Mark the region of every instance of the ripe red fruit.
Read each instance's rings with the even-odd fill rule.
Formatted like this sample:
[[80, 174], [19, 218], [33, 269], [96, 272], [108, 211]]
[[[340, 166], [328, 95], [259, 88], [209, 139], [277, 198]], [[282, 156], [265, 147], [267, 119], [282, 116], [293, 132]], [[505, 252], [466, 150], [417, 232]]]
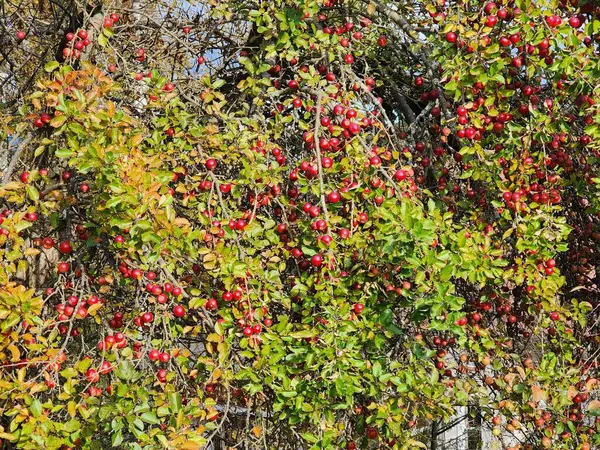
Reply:
[[569, 25], [574, 28], [578, 28], [581, 24], [580, 18], [576, 16], [572, 16], [569, 20]]
[[486, 24], [488, 27], [492, 27], [496, 25], [497, 21], [497, 17], [495, 16], [488, 16], [486, 20]]
[[447, 32], [446, 35], [446, 41], [450, 43], [454, 43], [457, 41], [457, 37], [456, 33], [452, 32]]
[[367, 437], [370, 439], [376, 439], [378, 435], [378, 430], [374, 427], [371, 427], [367, 428]]
[[112, 366], [110, 362], [105, 360], [102, 363], [99, 370], [100, 374], [105, 374], [109, 373], [112, 369]]
[[352, 54], [346, 54], [344, 57], [344, 62], [347, 64], [353, 64], [354, 62], [354, 58]]
[[252, 328], [250, 327], [246, 327], [243, 329], [243, 333], [246, 337], [250, 337], [253, 333]]
[[25, 39], [26, 35], [27, 34], [23, 31], [17, 31], [16, 36], [18, 40], [22, 40]]
[[71, 253], [72, 249], [71, 245], [69, 241], [63, 241], [59, 243], [58, 248], [59, 251], [64, 254], [68, 254]]
[[21, 182], [26, 183], [28, 182], [29, 178], [29, 172], [26, 171], [26, 172], [21, 173], [20, 178]]
[[141, 321], [144, 323], [149, 323], [153, 321], [154, 317], [152, 313], [150, 312], [145, 312], [141, 317]]
[[151, 361], [156, 361], [158, 360], [160, 356], [160, 352], [158, 350], [154, 349], [153, 349], [149, 351], [148, 356]]
[[76, 313], [79, 318], [82, 319], [86, 318], [88, 315], [88, 310], [84, 306], [80, 306], [77, 310], [77, 312]]
[[387, 42], [387, 38], [385, 35], [381, 35], [378, 39], [378, 44], [380, 47], [384, 47], [387, 46], [388, 40]]
[[77, 35], [80, 39], [84, 40], [88, 38], [88, 32], [85, 30], [79, 30], [77, 34]]
[[70, 270], [70, 266], [69, 263], [64, 262], [60, 262], [57, 267], [57, 271], [60, 273], [66, 273]]
[[322, 255], [318, 254], [316, 254], [311, 257], [311, 263], [314, 267], [318, 267], [322, 265], [323, 259]]
[[176, 305], [173, 309], [173, 313], [175, 316], [176, 317], [180, 318], [185, 316], [186, 311], [185, 310], [182, 305]]
[[353, 306], [353, 309], [356, 314], [360, 314], [364, 309], [364, 304], [360, 303], [358, 303]]
[[504, 47], [507, 47], [511, 45], [511, 43], [510, 39], [505, 36], [502, 36], [499, 41], [500, 45]]
[[328, 194], [327, 197], [328, 202], [332, 203], [336, 203], [340, 201], [341, 197], [339, 193], [334, 191]]
[[558, 321], [560, 318], [560, 314], [557, 312], [555, 311], [550, 314], [550, 319], [553, 321]]
[[113, 25], [113, 20], [110, 18], [105, 18], [103, 22], [104, 29], [105, 28], [112, 28], [114, 24]]
[[86, 375], [85, 375], [88, 382], [93, 383], [95, 383], [99, 381], [99, 375], [97, 371], [91, 368], [86, 371]]
[[396, 181], [401, 181], [405, 180], [407, 176], [406, 171], [400, 169], [395, 172], [394, 177]]
[[189, 26], [184, 26], [182, 30], [184, 34], [186, 34], [190, 33], [191, 29]]
[[207, 310], [216, 310], [218, 307], [218, 303], [216, 299], [212, 298], [208, 300], [205, 306]]

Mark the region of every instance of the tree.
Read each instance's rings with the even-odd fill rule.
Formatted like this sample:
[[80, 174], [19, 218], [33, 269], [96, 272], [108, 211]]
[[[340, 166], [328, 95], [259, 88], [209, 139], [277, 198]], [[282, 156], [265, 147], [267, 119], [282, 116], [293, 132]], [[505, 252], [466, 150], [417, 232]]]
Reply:
[[593, 2], [400, 2], [369, 0], [313, 0], [93, 3], [52, 0], [3, 8], [0, 70], [3, 74], [1, 126], [5, 159], [1, 188], [0, 251], [0, 436], [7, 448], [199, 448], [209, 443], [222, 448], [428, 448], [432, 432], [464, 405], [512, 449], [587, 449], [600, 445], [597, 354], [598, 168], [598, 13]]

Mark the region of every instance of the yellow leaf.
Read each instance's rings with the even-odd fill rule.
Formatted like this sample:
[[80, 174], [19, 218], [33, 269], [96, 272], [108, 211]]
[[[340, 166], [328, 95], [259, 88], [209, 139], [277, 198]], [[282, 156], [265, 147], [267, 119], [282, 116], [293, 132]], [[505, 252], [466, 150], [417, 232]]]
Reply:
[[30, 395], [33, 395], [44, 390], [46, 387], [47, 386], [43, 383], [37, 383], [33, 385], [29, 392]]
[[262, 431], [261, 427], [255, 426], [252, 429], [252, 431], [255, 435], [256, 437], [260, 437]]
[[212, 379], [214, 383], [218, 378], [220, 378], [222, 374], [222, 371], [218, 368], [217, 368], [213, 371], [212, 375]]
[[40, 250], [33, 248], [29, 248], [25, 250], [24, 253], [25, 256], [34, 256], [40, 253]]
[[18, 348], [14, 344], [10, 344], [8, 347], [8, 349], [11, 353], [11, 362], [15, 362], [20, 361], [20, 352]]
[[200, 444], [192, 442], [193, 441], [189, 441], [184, 443], [178, 448], [180, 448], [184, 450], [199, 450], [203, 447]]
[[101, 307], [103, 305], [100, 303], [96, 303], [91, 305], [88, 307], [88, 313], [93, 316]]
[[112, 118], [115, 114], [115, 106], [114, 102], [110, 101], [109, 100], [106, 104], [107, 112], [108, 116]]
[[144, 138], [142, 134], [136, 134], [131, 140], [132, 146], [136, 146], [140, 144], [143, 140]]
[[374, 3], [369, 3], [368, 7], [367, 5], [367, 10], [368, 14], [372, 16], [375, 12], [376, 11], [376, 7]]
[[5, 190], [8, 191], [15, 190], [19, 190], [22, 186], [22, 184], [18, 182], [10, 182], [3, 186], [4, 191]]
[[77, 406], [75, 402], [74, 401], [70, 401], [67, 406], [69, 415], [73, 418], [76, 414], [76, 408]]

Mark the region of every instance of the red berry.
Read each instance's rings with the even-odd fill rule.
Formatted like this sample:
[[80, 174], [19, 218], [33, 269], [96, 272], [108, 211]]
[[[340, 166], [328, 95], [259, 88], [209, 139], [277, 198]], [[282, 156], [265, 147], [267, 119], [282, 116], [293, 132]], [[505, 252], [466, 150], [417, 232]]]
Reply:
[[173, 313], [175, 316], [176, 317], [180, 318], [184, 316], [186, 312], [184, 308], [180, 305], [178, 305], [173, 308]]
[[576, 16], [572, 16], [569, 20], [569, 25], [574, 28], [578, 28], [581, 24], [580, 18]]
[[141, 317], [142, 322], [145, 323], [149, 323], [153, 321], [154, 317], [152, 313], [150, 312], [145, 312]]
[[96, 383], [98, 380], [99, 382], [99, 375], [97, 371], [91, 368], [86, 371], [86, 379], [91, 383]]
[[457, 39], [457, 37], [456, 33], [452, 32], [448, 32], [446, 35], [446, 41], [450, 43], [455, 43]]
[[311, 263], [314, 267], [318, 267], [322, 265], [323, 259], [323, 258], [320, 254], [316, 254], [311, 257]]

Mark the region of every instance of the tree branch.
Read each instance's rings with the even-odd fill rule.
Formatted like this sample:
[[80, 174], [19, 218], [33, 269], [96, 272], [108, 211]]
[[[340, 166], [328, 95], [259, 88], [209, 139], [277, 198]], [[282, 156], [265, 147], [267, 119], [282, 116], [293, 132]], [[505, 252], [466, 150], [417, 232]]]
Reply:
[[[33, 138], [33, 134], [28, 135], [19, 145], [17, 149], [12, 157], [8, 166], [6, 170], [3, 174], [2, 181], [2, 186], [6, 185], [9, 181], [19, 161], [22, 154], [26, 148]], [[9, 148], [10, 150], [10, 143]]]

